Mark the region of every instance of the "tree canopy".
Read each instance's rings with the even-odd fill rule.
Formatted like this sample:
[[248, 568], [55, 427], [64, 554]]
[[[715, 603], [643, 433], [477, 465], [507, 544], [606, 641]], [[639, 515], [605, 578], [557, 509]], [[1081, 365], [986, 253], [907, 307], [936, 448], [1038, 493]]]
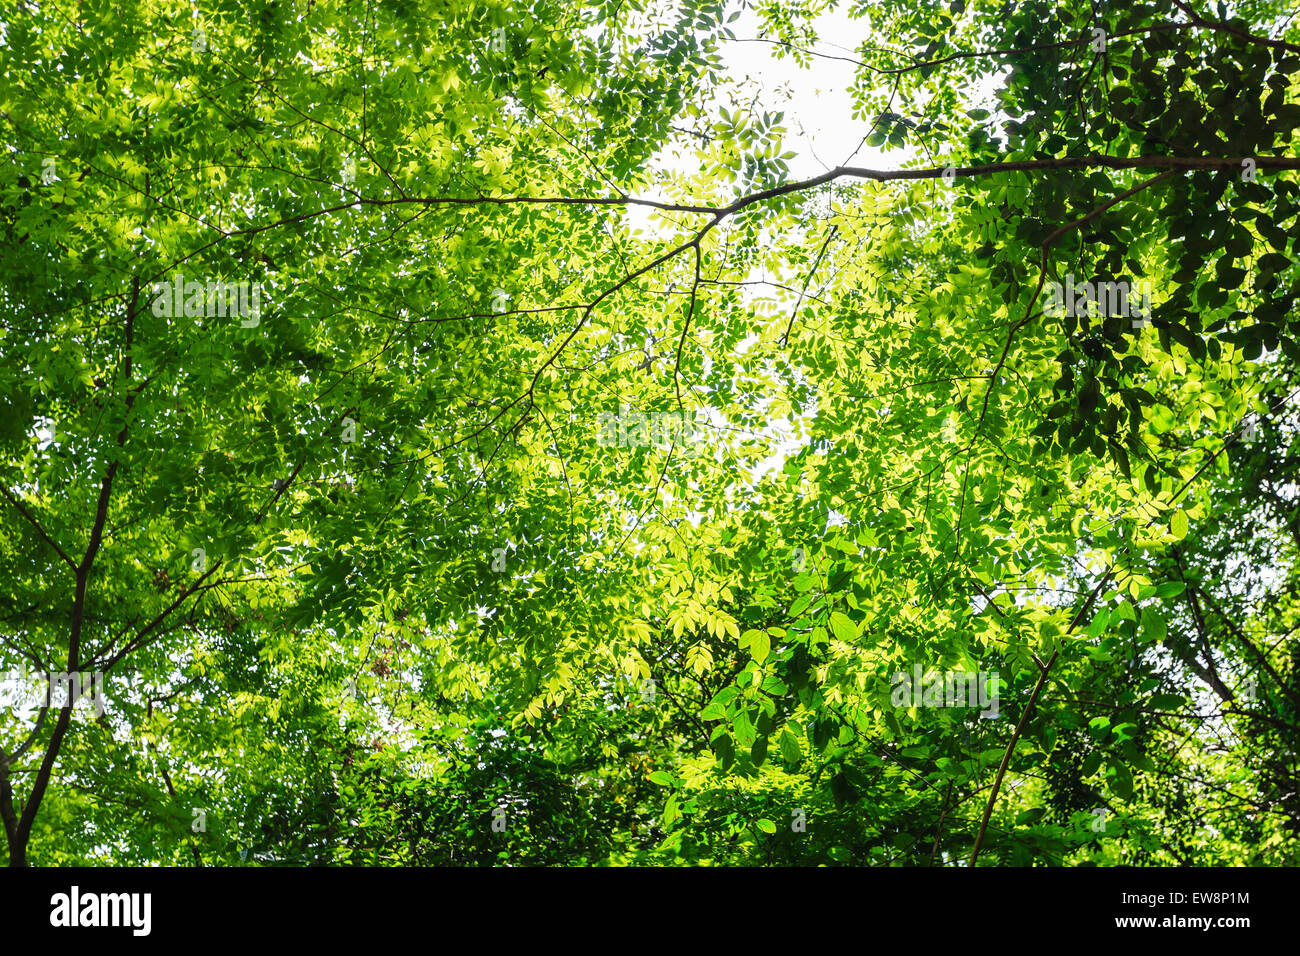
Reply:
[[[1300, 490], [1297, 486], [1300, 24], [1287, 0], [1102, 0], [1084, 5], [1042, 0], [606, 0], [595, 2], [53, 0], [15, 4], [0, 33], [0, 560], [0, 809], [9, 864], [1293, 865], [1300, 862]], [[804, 72], [847, 65], [861, 154], [809, 176], [792, 117], [728, 58], [746, 44]], [[852, 34], [825, 35], [830, 15], [848, 17]]]

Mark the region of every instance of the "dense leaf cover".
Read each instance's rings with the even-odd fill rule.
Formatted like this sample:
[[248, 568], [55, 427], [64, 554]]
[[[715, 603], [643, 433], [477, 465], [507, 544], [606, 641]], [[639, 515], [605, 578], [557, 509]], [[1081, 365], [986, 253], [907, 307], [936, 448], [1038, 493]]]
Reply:
[[[817, 35], [823, 0], [609, 0], [598, 2], [54, 0], [13, 4], [0, 39], [0, 667], [13, 673], [0, 719], [0, 807], [10, 864], [1292, 865], [1300, 862], [1300, 510], [1297, 485], [1300, 25], [1288, 0], [852, 1], [854, 37]], [[742, 10], [774, 54], [816, 71], [826, 55], [853, 60], [853, 107], [882, 163], [795, 177], [788, 117], [765, 110], [724, 62]], [[19, 702], [13, 689], [44, 673], [102, 675], [74, 707]], [[969, 700], [942, 675], [972, 675]]]

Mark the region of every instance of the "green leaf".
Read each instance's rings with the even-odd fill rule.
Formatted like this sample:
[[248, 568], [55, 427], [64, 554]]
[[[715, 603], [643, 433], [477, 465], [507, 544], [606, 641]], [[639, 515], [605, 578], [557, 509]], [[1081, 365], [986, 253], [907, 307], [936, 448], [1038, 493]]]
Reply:
[[857, 630], [851, 619], [841, 612], [835, 611], [831, 613], [829, 622], [832, 633], [840, 640], [850, 644], [857, 640]]
[[1126, 766], [1121, 763], [1111, 763], [1107, 770], [1108, 782], [1115, 795], [1124, 800], [1131, 798], [1133, 790], [1133, 782], [1131, 773]]
[[802, 759], [801, 747], [798, 738], [788, 728], [784, 728], [779, 738], [779, 744], [782, 755], [786, 762], [792, 764], [798, 764]]
[[1153, 642], [1163, 642], [1167, 635], [1167, 625], [1158, 608], [1148, 606], [1141, 611], [1141, 625], [1145, 640]]

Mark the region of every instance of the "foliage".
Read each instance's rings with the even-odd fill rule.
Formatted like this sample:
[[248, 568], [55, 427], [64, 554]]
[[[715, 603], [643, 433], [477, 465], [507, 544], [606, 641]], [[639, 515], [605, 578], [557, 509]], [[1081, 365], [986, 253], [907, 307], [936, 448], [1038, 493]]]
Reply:
[[[0, 710], [0, 809], [10, 864], [1282, 865], [1299, 863], [1300, 521], [1297, 486], [1300, 31], [1283, 2], [1000, 3], [987, 0], [522, 3], [392, 0], [372, 4], [55, 1], [9, 13], [0, 44], [0, 356], [0, 669], [103, 673], [107, 709], [10, 706]], [[762, 108], [722, 56], [756, 23], [774, 55], [817, 69], [820, 16], [841, 9], [859, 29], [851, 97], [888, 169], [847, 166], [797, 179], [788, 117]], [[996, 674], [997, 712], [896, 699], [897, 674]], [[1051, 290], [1123, 281], [1152, 290], [1152, 313], [1045, 307]], [[259, 289], [261, 312], [216, 310], [212, 282]]]

